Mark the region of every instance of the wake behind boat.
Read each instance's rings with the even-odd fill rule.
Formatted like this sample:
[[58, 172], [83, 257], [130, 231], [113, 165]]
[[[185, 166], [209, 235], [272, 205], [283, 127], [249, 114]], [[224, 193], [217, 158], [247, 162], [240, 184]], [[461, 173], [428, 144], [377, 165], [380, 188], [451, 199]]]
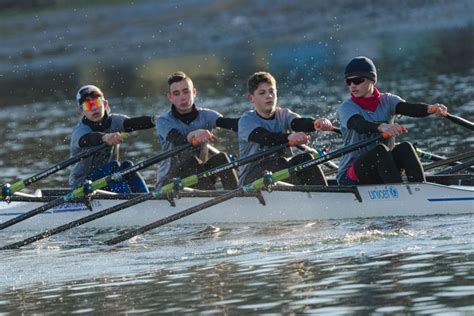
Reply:
[[[333, 219], [397, 216], [417, 216], [474, 213], [474, 175], [452, 175], [427, 177], [430, 182], [374, 185], [344, 186], [331, 185], [327, 186], [288, 186], [278, 185], [273, 188], [272, 192], [246, 193], [193, 215], [182, 218], [176, 223], [187, 224], [210, 224], [228, 222], [236, 223]], [[217, 197], [227, 191], [208, 191], [188, 190], [179, 194], [179, 199], [153, 199], [85, 224], [84, 227], [105, 228], [132, 227], [148, 223]], [[83, 201], [76, 201], [63, 204], [34, 217], [7, 228], [9, 231], [49, 229], [83, 217], [124, 202], [136, 196], [98, 193], [91, 200], [92, 212]], [[63, 195], [65, 190], [38, 190], [34, 196], [14, 195], [10, 204], [2, 203], [0, 209], [0, 222], [2, 223]]]

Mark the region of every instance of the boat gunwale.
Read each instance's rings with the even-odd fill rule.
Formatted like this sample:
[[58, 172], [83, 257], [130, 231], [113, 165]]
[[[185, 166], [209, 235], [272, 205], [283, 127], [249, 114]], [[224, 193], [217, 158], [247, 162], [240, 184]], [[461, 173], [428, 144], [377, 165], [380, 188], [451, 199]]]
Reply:
[[[364, 185], [330, 185], [326, 186], [322, 185], [282, 185], [278, 184], [272, 187], [270, 192], [290, 192], [313, 193], [352, 193], [359, 202], [362, 202], [359, 188], [368, 187], [392, 185], [430, 185], [448, 188], [452, 190], [458, 190], [470, 192], [474, 191], [474, 187], [470, 185], [447, 185], [429, 182], [405, 182], [403, 183]], [[227, 190], [205, 190], [187, 189], [176, 196], [151, 197], [150, 200], [168, 200], [172, 204], [174, 199], [185, 198], [216, 198], [230, 191]], [[43, 196], [25, 195], [13, 195], [10, 200], [12, 202], [48, 202], [62, 196], [61, 194], [50, 194], [54, 192], [62, 192], [65, 190], [59, 189], [46, 189], [47, 195]], [[98, 193], [91, 196], [92, 200], [120, 200], [127, 201], [144, 193], [132, 194], [111, 194]], [[262, 194], [259, 190], [258, 192], [240, 192], [237, 197], [255, 197], [263, 204], [265, 203]], [[80, 203], [84, 201], [84, 198], [70, 200], [68, 203]]]

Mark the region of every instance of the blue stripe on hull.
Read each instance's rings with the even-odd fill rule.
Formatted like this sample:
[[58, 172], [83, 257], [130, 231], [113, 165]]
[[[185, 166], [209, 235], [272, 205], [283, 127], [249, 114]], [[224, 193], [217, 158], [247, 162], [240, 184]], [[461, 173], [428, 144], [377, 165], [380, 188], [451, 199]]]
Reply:
[[435, 198], [427, 199], [428, 201], [433, 202], [442, 202], [459, 201], [465, 201], [474, 200], [474, 197], [462, 197], [458, 198]]

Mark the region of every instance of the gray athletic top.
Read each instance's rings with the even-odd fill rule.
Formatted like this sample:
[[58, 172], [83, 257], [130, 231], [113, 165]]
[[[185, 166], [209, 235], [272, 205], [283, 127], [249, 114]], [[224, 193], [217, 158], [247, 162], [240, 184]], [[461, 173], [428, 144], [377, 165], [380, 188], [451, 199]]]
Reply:
[[[291, 127], [291, 123], [295, 118], [299, 118], [299, 115], [286, 108], [277, 107], [274, 117], [271, 119], [265, 119], [258, 115], [255, 110], [248, 111], [243, 114], [239, 121], [238, 131], [239, 153], [239, 158], [243, 158], [254, 154], [262, 150], [268, 149], [268, 146], [262, 146], [259, 144], [248, 140], [250, 134], [257, 128], [261, 127], [272, 133], [288, 133], [292, 132]], [[259, 161], [247, 164], [239, 167], [239, 175], [240, 183], [244, 183], [246, 176], [251, 168], [258, 164]], [[290, 157], [293, 154], [290, 148], [284, 156]]]
[[[106, 163], [112, 160], [114, 156], [114, 150], [115, 146], [112, 146], [99, 151], [91, 156], [78, 162], [71, 167], [69, 178], [69, 185], [73, 188], [83, 184], [84, 180], [88, 177], [91, 172]], [[85, 135], [94, 131], [81, 120], [74, 128], [72, 132], [70, 145], [71, 151], [71, 156], [74, 156], [86, 150], [92, 150], [98, 146], [87, 147], [81, 148], [79, 145], [79, 140]], [[110, 114], [111, 123], [109, 127], [102, 132], [107, 133], [124, 132], [123, 122], [129, 117], [121, 114]]]
[[[343, 146], [347, 146], [374, 136], [373, 133], [360, 134], [353, 130], [347, 128], [347, 124], [350, 118], [355, 115], [361, 115], [365, 120], [376, 123], [393, 123], [396, 113], [396, 105], [400, 102], [404, 102], [404, 100], [398, 96], [388, 93], [381, 93], [379, 103], [375, 112], [368, 111], [362, 108], [350, 99], [343, 102], [340, 107], [338, 113], [340, 121], [340, 127], [343, 139]], [[372, 144], [342, 156], [339, 163], [339, 168], [337, 176], [338, 182], [344, 173], [345, 174], [352, 161], [363, 153], [364, 153], [375, 147], [376, 144]]]
[[[164, 115], [160, 115], [156, 123], [157, 134], [161, 145], [161, 151], [165, 152], [175, 147], [176, 145], [166, 139], [172, 129], [176, 129], [181, 134], [185, 136], [191, 132], [200, 129], [204, 129], [211, 131], [216, 128], [216, 122], [218, 118], [223, 116], [219, 113], [209, 109], [196, 107], [198, 114], [194, 120], [188, 124], [185, 123], [173, 115], [171, 110]], [[172, 165], [179, 164], [182, 157], [188, 157], [198, 152], [200, 150], [198, 149], [185, 151], [176, 157], [166, 159], [159, 164], [157, 175], [157, 184], [162, 185]]]

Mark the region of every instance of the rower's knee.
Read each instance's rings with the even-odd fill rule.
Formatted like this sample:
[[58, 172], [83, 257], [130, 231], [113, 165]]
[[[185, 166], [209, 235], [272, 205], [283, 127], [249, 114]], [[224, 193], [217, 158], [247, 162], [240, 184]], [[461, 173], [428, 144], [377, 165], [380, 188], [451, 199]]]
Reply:
[[376, 157], [385, 157], [389, 155], [390, 155], [390, 150], [386, 145], [382, 144], [378, 144], [374, 147], [373, 152]]

